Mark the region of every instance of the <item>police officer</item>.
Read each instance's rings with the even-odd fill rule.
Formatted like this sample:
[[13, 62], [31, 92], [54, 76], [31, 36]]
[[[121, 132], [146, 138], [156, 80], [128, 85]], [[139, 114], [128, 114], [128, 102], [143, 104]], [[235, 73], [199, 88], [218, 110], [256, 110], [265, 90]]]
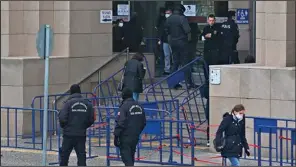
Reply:
[[89, 100], [83, 98], [81, 94], [81, 90], [79, 85], [75, 84], [71, 86], [70, 91], [71, 95], [70, 96], [65, 103], [59, 115], [59, 120], [61, 128], [63, 128], [63, 138], [62, 147], [60, 151], [61, 160], [60, 161], [60, 166], [67, 166], [68, 164], [69, 157], [74, 147], [77, 157], [78, 161], [77, 166], [86, 166], [86, 153], [85, 149], [86, 137], [86, 129], [90, 127], [95, 121], [94, 114], [93, 106]]
[[239, 31], [238, 26], [233, 19], [234, 16], [235, 18], [235, 12], [233, 11], [229, 11], [228, 14], [228, 20], [221, 25], [221, 36], [222, 38], [221, 43], [221, 56], [220, 63], [223, 64], [231, 64], [233, 63], [238, 64], [239, 62], [238, 53], [236, 47], [238, 42], [239, 36]]
[[202, 39], [204, 42], [204, 58], [208, 65], [217, 65], [219, 61], [219, 55], [220, 37], [220, 28], [215, 22], [215, 15], [211, 14], [210, 14], [207, 21], [208, 23], [208, 25], [204, 27], [203, 31], [201, 35]]
[[[185, 65], [189, 63], [191, 59], [190, 60], [189, 49], [189, 42], [191, 39], [191, 30], [188, 21], [184, 15], [185, 9], [186, 8], [182, 5], [176, 5], [173, 11], [173, 14], [169, 17], [167, 19], [166, 23], [167, 23], [165, 28], [168, 34], [169, 42], [170, 43], [173, 55], [173, 61], [174, 63], [172, 68], [172, 72], [173, 72], [177, 71], [180, 65]], [[195, 86], [192, 81], [191, 72], [191, 68], [187, 68], [185, 72], [185, 81], [189, 88], [195, 87]], [[175, 85], [176, 90], [177, 89], [183, 87], [179, 84]]]
[[143, 109], [139, 103], [133, 99], [133, 92], [128, 88], [124, 88], [122, 92], [122, 98], [123, 100], [120, 106], [118, 114], [116, 121], [116, 124], [114, 132], [114, 146], [119, 147], [120, 151], [121, 158], [125, 166], [134, 166], [134, 157], [136, 149], [140, 135], [145, 127], [146, 125], [146, 120], [145, 113]]

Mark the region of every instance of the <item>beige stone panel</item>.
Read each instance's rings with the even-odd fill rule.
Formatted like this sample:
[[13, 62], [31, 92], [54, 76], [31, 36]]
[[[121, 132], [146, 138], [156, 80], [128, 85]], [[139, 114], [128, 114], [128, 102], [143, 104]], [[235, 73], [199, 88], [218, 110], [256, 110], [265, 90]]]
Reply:
[[[240, 97], [240, 69], [236, 68], [221, 67], [221, 84], [219, 85], [214, 85], [210, 84], [210, 96], [214, 96], [231, 97]], [[210, 69], [213, 69], [217, 67], [214, 67], [210, 66]], [[229, 86], [230, 85], [232, 86]]]
[[25, 40], [24, 47], [24, 55], [21, 56], [33, 57], [37, 57], [38, 55], [38, 53], [36, 47], [36, 34], [34, 33], [30, 34], [25, 34], [24, 37], [24, 42]]
[[[24, 32], [24, 11], [9, 11], [9, 34], [20, 34]], [[12, 0], [11, 2], [13, 2]]]
[[70, 57], [86, 57], [91, 56], [91, 48], [93, 44], [91, 43], [92, 41], [92, 35], [94, 34], [71, 34], [70, 37]]
[[256, 38], [259, 39], [257, 38], [261, 39], [265, 39], [265, 30], [266, 32], [265, 25], [265, 13], [256, 13]]
[[237, 45], [237, 50], [249, 50], [250, 47], [249, 44], [250, 43], [249, 40], [250, 31], [247, 29], [241, 29], [240, 32], [240, 36], [239, 41]]
[[54, 11], [39, 11], [39, 26], [44, 24], [48, 24], [52, 26], [53, 28], [54, 24]]
[[[64, 84], [59, 84], [49, 85], [49, 93], [52, 94], [62, 94], [66, 92], [66, 91], [70, 89], [70, 87], [68, 83]], [[52, 103], [54, 100], [54, 98], [52, 98], [51, 101]]]
[[271, 71], [271, 99], [278, 100], [295, 100], [295, 70], [274, 69], [273, 69]]
[[274, 14], [266, 13], [265, 16], [265, 39], [270, 40], [286, 40], [287, 38], [286, 30], [287, 24], [286, 19], [287, 21], [287, 15], [285, 14], [280, 14], [278, 13]]
[[[91, 20], [91, 15], [92, 11], [70, 11], [70, 32], [73, 33], [91, 33], [91, 27], [92, 23], [90, 22], [96, 22], [96, 20]], [[98, 18], [97, 18], [98, 20], [100, 19]]]
[[54, 43], [52, 54], [52, 56], [59, 56], [68, 57], [69, 55], [69, 43], [70, 35], [68, 34], [54, 34], [54, 38], [53, 45]]
[[266, 57], [265, 61], [266, 61], [265, 65], [270, 66], [285, 67], [286, 65], [286, 41], [271, 40], [267, 40], [266, 43]]
[[70, 8], [70, 1], [54, 1], [54, 10], [57, 11], [61, 10], [64, 11], [68, 11]]
[[9, 1], [1, 1], [1, 11], [8, 11], [9, 9]]
[[99, 10], [112, 9], [112, 1], [70, 1], [70, 6], [71, 10], [87, 10], [85, 11], [92, 10]]
[[282, 13], [287, 13], [287, 1], [267, 1], [263, 2], [265, 3], [265, 13], [271, 13], [276, 14], [280, 13], [284, 14]]
[[291, 101], [275, 100], [271, 100], [271, 117], [275, 118], [290, 119], [294, 119], [294, 121], [296, 117], [295, 112], [295, 100]]
[[290, 14], [295, 14], [295, 12], [296, 2], [294, 1], [287, 1], [287, 13]]
[[[109, 65], [104, 66], [101, 70], [101, 76], [102, 80], [106, 79], [114, 73], [120, 70], [123, 66], [126, 61], [124, 57], [120, 57], [119, 59], [115, 59], [110, 61], [108, 64]], [[121, 75], [121, 73], [120, 73], [116, 75], [115, 74], [114, 78], [119, 79], [120, 79]], [[110, 57], [107, 57], [107, 59], [108, 61]]]
[[264, 3], [266, 2], [262, 1], [256, 1], [256, 11], [257, 15], [259, 13], [265, 13], [265, 4]]
[[[22, 134], [23, 122], [23, 111], [21, 110], [17, 110], [17, 114], [14, 109], [11, 109], [7, 111], [7, 109], [2, 109], [1, 114], [1, 137], [6, 137], [11, 139], [16, 137], [15, 134], [20, 135]], [[7, 128], [8, 126], [9, 130], [7, 132]], [[6, 141], [5, 144], [6, 145], [7, 145]], [[17, 131], [14, 130], [16, 129]], [[11, 142], [10, 145], [12, 144]], [[14, 142], [13, 145], [15, 144]]]
[[81, 91], [84, 92], [92, 92], [91, 86], [91, 82], [85, 82], [81, 84], [80, 85]]
[[266, 41], [262, 39], [256, 39], [256, 63], [260, 65], [265, 65], [265, 60], [266, 58], [265, 59], [266, 55], [265, 56], [266, 48]]
[[6, 35], [1, 35], [1, 57], [8, 57], [9, 53], [9, 36], [8, 34]]
[[[101, 24], [100, 21], [100, 11], [90, 11], [89, 15], [91, 22], [90, 21], [91, 28], [91, 32], [94, 33], [107, 33], [112, 35], [112, 24]], [[98, 1], [101, 2], [103, 1]], [[94, 0], [93, 2], [95, 2]], [[111, 44], [110, 46], [112, 46]]]
[[[37, 59], [28, 59], [24, 60], [24, 83], [22, 83], [26, 86], [39, 86], [44, 84], [44, 61], [36, 58]], [[69, 74], [68, 70], [69, 68], [68, 59], [66, 58], [51, 58], [49, 64], [49, 84], [67, 84], [69, 80]]]
[[[9, 11], [2, 11], [1, 9], [1, 34], [9, 34]], [[2, 1], [1, 2], [2, 4]]]
[[9, 1], [9, 10], [14, 11], [19, 10], [23, 10], [24, 8], [24, 1]]
[[39, 7], [41, 11], [53, 11], [54, 9], [54, 1], [40, 1], [39, 3]]
[[2, 86], [1, 84], [1, 106], [5, 106], [22, 107], [23, 105], [23, 99], [22, 94], [23, 96], [23, 90], [22, 86]]
[[21, 86], [23, 83], [23, 65], [22, 60], [14, 59], [1, 59], [1, 85], [12, 86]]
[[54, 11], [54, 23], [53, 28], [55, 33], [69, 33], [70, 31], [70, 18], [69, 13], [70, 15], [69, 11]]
[[[287, 14], [286, 16], [287, 20], [286, 24], [287, 24], [286, 28], [287, 26], [286, 34], [287, 32], [287, 40], [290, 41], [295, 41], [295, 34], [296, 36], [295, 31], [296, 31], [295, 24], [295, 11], [294, 14]], [[295, 48], [295, 45], [294, 46]]]
[[91, 37], [91, 44], [90, 42], [91, 48], [90, 52], [91, 50], [90, 56], [101, 56], [112, 55], [112, 34], [92, 34]]
[[24, 54], [25, 39], [25, 35], [21, 34], [15, 35], [17, 34], [13, 34], [9, 35], [9, 56], [15, 57], [16, 56], [23, 56]]
[[39, 28], [39, 11], [24, 11], [24, 33], [26, 34], [30, 33], [28, 34], [36, 34], [38, 32]]
[[270, 79], [271, 77], [270, 70], [262, 69], [241, 69], [240, 82], [240, 96], [243, 98], [253, 98], [266, 99], [270, 99], [270, 84], [271, 86]]
[[39, 10], [39, 6], [40, 2], [38, 1], [25, 1], [24, 4], [24, 10], [27, 11], [38, 11]]
[[286, 44], [287, 48], [286, 51], [287, 49], [286, 62], [286, 66], [289, 67], [295, 67], [295, 63], [296, 59], [295, 61], [296, 56], [295, 45], [295, 40], [293, 41], [287, 41]]
[[246, 114], [247, 116], [262, 117], [269, 117], [271, 116], [270, 109], [270, 100], [254, 99], [244, 99], [244, 98], [241, 100], [243, 105], [244, 105], [246, 110]]
[[249, 8], [249, 1], [229, 1], [228, 4], [228, 8], [236, 9], [237, 8]]
[[[39, 96], [43, 96], [44, 90], [44, 86], [42, 85], [43, 86], [39, 85], [41, 86], [24, 86], [23, 89], [23, 96], [22, 96], [24, 103], [24, 107], [31, 107], [32, 101], [34, 97]], [[34, 108], [38, 109], [42, 109], [43, 107], [43, 99], [41, 99], [42, 106], [40, 106], [40, 99], [36, 98], [34, 101]]]
[[89, 57], [87, 58], [70, 58], [69, 63], [69, 71], [70, 75], [69, 73], [70, 80], [69, 78], [69, 83], [75, 83], [79, 82], [90, 75], [92, 73], [95, 71], [107, 61], [105, 60], [109, 57]]

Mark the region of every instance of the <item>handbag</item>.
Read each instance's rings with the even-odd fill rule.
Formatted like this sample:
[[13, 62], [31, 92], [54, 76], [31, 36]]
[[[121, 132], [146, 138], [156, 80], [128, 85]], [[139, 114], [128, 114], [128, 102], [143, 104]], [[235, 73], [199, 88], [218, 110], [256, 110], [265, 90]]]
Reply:
[[218, 152], [222, 152], [222, 151], [224, 148], [226, 144], [226, 141], [224, 136], [219, 140], [222, 142], [219, 143], [218, 144], [216, 139], [213, 140], [213, 144], [216, 151]]

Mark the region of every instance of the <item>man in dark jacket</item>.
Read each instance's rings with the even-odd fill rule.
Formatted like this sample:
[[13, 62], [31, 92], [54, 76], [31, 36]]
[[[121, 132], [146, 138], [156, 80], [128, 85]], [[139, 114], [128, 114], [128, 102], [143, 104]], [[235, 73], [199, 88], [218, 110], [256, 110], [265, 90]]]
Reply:
[[[173, 11], [173, 14], [169, 17], [167, 19], [166, 23], [167, 23], [165, 28], [168, 34], [169, 38], [169, 43], [170, 43], [173, 55], [173, 61], [174, 63], [172, 68], [172, 72], [173, 72], [177, 71], [180, 66], [183, 65], [183, 66], [189, 63], [191, 59], [190, 60], [189, 49], [189, 42], [191, 39], [191, 30], [187, 19], [184, 15], [183, 12], [184, 14], [185, 9], [183, 5], [176, 5]], [[188, 86], [188, 88], [192, 88], [196, 86], [192, 82], [191, 72], [191, 68], [187, 68], [184, 72], [185, 74], [185, 81]], [[183, 87], [179, 84], [175, 85], [176, 90], [177, 89]]]
[[86, 135], [86, 129], [90, 127], [94, 122], [95, 118], [94, 117], [94, 113], [93, 106], [89, 100], [83, 98], [81, 94], [80, 86], [75, 84], [71, 86], [70, 91], [71, 95], [65, 103], [59, 115], [59, 120], [61, 128], [63, 128], [63, 139], [61, 151], [61, 155], [60, 166], [67, 166], [68, 164], [69, 157], [74, 147], [77, 156], [78, 162], [77, 166], [86, 166], [86, 153], [85, 149]]
[[142, 63], [144, 55], [141, 53], [136, 53], [133, 57], [133, 58], [126, 62], [125, 67], [123, 83], [123, 88], [128, 88], [133, 91], [133, 96], [134, 100], [138, 101], [139, 97], [139, 94], [143, 92], [143, 80], [145, 76], [146, 71]]
[[133, 95], [131, 90], [127, 88], [124, 88], [122, 92], [122, 98], [123, 100], [120, 107], [119, 108], [118, 115], [116, 119], [116, 124], [114, 132], [114, 144], [115, 146], [120, 148], [120, 152], [121, 158], [125, 166], [134, 166], [134, 157], [139, 138], [146, 125], [146, 118], [144, 110], [140, 104], [132, 98]]
[[[217, 148], [221, 149], [221, 154], [223, 158], [228, 158], [233, 166], [239, 166], [239, 159], [242, 155], [242, 149], [244, 148], [245, 152], [249, 157], [250, 155], [249, 148], [245, 132], [245, 118], [244, 114], [245, 110], [244, 106], [241, 104], [239, 104], [234, 107], [230, 113], [226, 113], [223, 115], [223, 119], [216, 133], [216, 140], [215, 138]], [[223, 135], [224, 132], [224, 137]]]
[[238, 42], [239, 36], [239, 30], [238, 26], [232, 18], [235, 16], [235, 12], [233, 11], [229, 11], [228, 14], [228, 19], [226, 22], [222, 23], [221, 28], [221, 52], [220, 57], [221, 55], [220, 63], [218, 64], [231, 64], [233, 63], [238, 64], [239, 62], [238, 56], [236, 48]]

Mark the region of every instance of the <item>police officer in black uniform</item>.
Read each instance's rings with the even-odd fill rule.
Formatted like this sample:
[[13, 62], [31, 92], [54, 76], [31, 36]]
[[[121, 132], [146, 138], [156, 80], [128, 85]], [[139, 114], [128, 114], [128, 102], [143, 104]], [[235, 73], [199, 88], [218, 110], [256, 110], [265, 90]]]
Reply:
[[140, 104], [136, 101], [133, 98], [133, 92], [128, 88], [124, 88], [122, 92], [122, 98], [123, 100], [120, 106], [118, 114], [116, 121], [116, 124], [114, 132], [114, 146], [119, 147], [120, 151], [121, 158], [125, 166], [134, 166], [134, 157], [140, 134], [141, 134], [146, 125], [146, 118], [144, 110]]
[[86, 137], [86, 129], [90, 127], [94, 122], [95, 120], [93, 106], [90, 101], [82, 97], [81, 90], [79, 85], [75, 84], [71, 86], [70, 91], [71, 95], [70, 96], [65, 103], [59, 115], [59, 120], [61, 128], [63, 128], [63, 138], [62, 147], [60, 151], [60, 166], [67, 166], [68, 164], [69, 157], [74, 147], [77, 157], [78, 161], [77, 166], [86, 166], [86, 153], [85, 149]]
[[221, 45], [221, 64], [233, 64], [231, 63], [237, 64], [240, 62], [239, 61], [237, 49], [236, 47], [238, 42], [239, 36], [239, 31], [238, 26], [233, 19], [234, 16], [235, 18], [235, 11], [229, 11], [228, 14], [228, 20], [221, 25], [221, 38], [222, 36]]
[[[173, 14], [169, 17], [167, 19], [165, 29], [167, 31], [169, 40], [168, 40], [172, 50], [174, 65], [173, 63], [172, 72], [173, 72], [177, 71], [181, 64], [183, 66], [187, 64], [191, 61], [189, 51], [190, 51], [189, 42], [190, 40], [191, 42], [191, 31], [187, 18], [184, 16], [185, 8], [183, 5], [177, 5], [174, 7]], [[191, 68], [189, 68], [184, 71], [185, 73], [185, 81], [188, 86], [188, 88], [193, 88], [197, 87], [193, 84], [191, 74]], [[183, 87], [179, 84], [175, 85], [176, 90], [177, 89]]]

